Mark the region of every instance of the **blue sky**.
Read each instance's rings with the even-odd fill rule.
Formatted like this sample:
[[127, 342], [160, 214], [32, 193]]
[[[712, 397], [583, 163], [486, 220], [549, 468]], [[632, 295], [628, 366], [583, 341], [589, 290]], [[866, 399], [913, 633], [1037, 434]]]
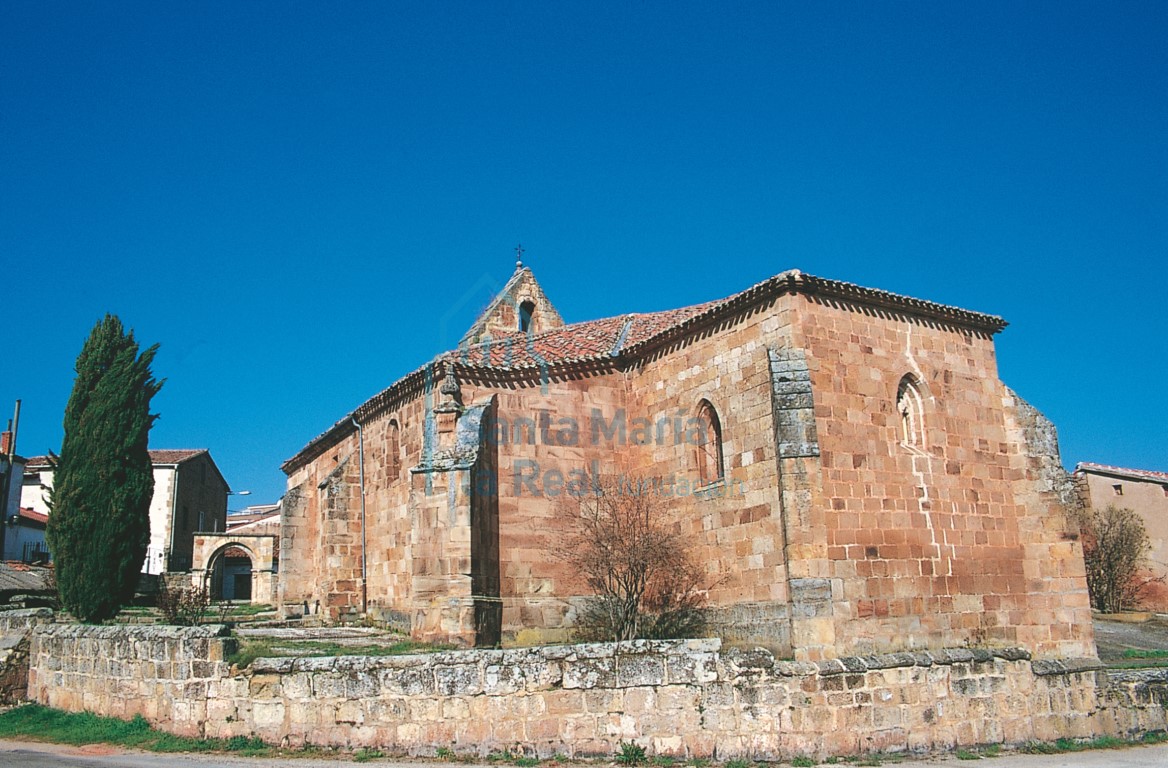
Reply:
[[1168, 251], [1168, 6], [1162, 3], [437, 3], [54, 3], [0, 3], [0, 262], [6, 342], [0, 357], [0, 415], [23, 399], [19, 449], [27, 456], [58, 448], [75, 357], [92, 324], [106, 311], [117, 313], [142, 342], [162, 344], [154, 370], [168, 381], [155, 402], [154, 448], [209, 447], [234, 489], [254, 491], [248, 502], [274, 501], [284, 491], [280, 462], [359, 403], [456, 341], [513, 269], [515, 243], [567, 321], [675, 307], [726, 296], [788, 268], [1002, 315], [1012, 323], [997, 340], [1001, 377], [1058, 424], [1065, 462], [1094, 461], [1168, 471], [1164, 278]]

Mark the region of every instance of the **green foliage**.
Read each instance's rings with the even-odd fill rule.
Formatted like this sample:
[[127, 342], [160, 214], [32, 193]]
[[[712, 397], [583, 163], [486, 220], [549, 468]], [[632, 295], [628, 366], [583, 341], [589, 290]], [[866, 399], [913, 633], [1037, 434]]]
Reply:
[[355, 753], [353, 758], [355, 762], [367, 762], [376, 759], [383, 758], [385, 755], [381, 751], [376, 749], [362, 748]]
[[667, 755], [656, 755], [651, 760], [652, 765], [662, 768], [672, 768], [677, 761], [674, 757]]
[[791, 764], [794, 768], [811, 768], [817, 764], [813, 759], [806, 756], [797, 756], [792, 759]]
[[1168, 650], [1164, 650], [1126, 649], [1122, 655], [1126, 659], [1168, 659]]
[[725, 762], [724, 768], [751, 768], [752, 764], [750, 761], [741, 759], [732, 759]]
[[133, 596], [149, 540], [149, 506], [153, 490], [153, 473], [147, 448], [149, 431], [157, 416], [149, 413], [150, 401], [163, 384], [153, 378], [150, 367], [157, 350], [157, 344], [139, 354], [138, 343], [115, 316], [108, 315], [93, 328], [76, 362], [76, 380], [64, 414], [64, 435], [60, 456], [56, 458], [47, 539], [54, 558], [61, 605], [82, 621], [99, 623], [114, 616]]
[[438, 747], [436, 751], [436, 758], [440, 760], [449, 761], [455, 759], [455, 753], [450, 747]]
[[270, 754], [273, 750], [256, 737], [235, 737], [225, 740], [181, 737], [155, 730], [140, 714], [129, 720], [98, 716], [91, 713], [70, 713], [34, 704], [27, 704], [0, 714], [0, 738], [26, 738], [75, 745], [104, 743], [159, 752], [215, 752], [226, 751], [252, 755]]
[[978, 760], [982, 758], [982, 756], [974, 752], [963, 749], [958, 749], [955, 754], [956, 758], [960, 760]]
[[634, 743], [627, 743], [622, 741], [620, 744], [620, 749], [615, 758], [616, 762], [628, 766], [636, 766], [641, 765], [647, 762], [647, 757], [645, 749], [641, 746]]
[[531, 768], [540, 764], [541, 761], [537, 757], [523, 756], [518, 756], [512, 762], [512, 764], [521, 768]]

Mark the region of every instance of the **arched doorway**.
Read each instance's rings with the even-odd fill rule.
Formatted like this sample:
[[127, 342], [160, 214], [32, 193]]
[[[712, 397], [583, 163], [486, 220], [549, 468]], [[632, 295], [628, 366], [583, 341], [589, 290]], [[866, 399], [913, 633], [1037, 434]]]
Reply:
[[250, 602], [252, 595], [253, 556], [251, 552], [239, 545], [229, 545], [212, 557], [210, 592], [211, 599], [215, 601], [239, 601]]

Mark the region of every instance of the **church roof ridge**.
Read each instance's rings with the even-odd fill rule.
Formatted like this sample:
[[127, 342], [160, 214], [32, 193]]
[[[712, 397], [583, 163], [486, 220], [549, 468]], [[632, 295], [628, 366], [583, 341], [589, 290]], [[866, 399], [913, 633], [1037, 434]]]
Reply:
[[826, 302], [858, 305], [964, 327], [983, 333], [996, 334], [1008, 325], [1001, 317], [826, 278], [814, 276], [797, 269], [786, 270], [727, 297], [675, 309], [643, 313], [634, 312], [558, 326], [538, 333], [515, 331], [471, 343], [466, 343], [520, 274], [531, 269], [518, 265], [514, 274], [460, 342], [459, 347], [442, 354], [397, 380], [320, 434], [281, 465], [286, 473], [297, 467], [314, 448], [332, 436], [339, 438], [353, 429], [351, 419], [372, 416], [397, 399], [425, 391], [436, 380], [454, 368], [467, 373], [506, 378], [554, 367], [591, 366], [611, 366], [628, 359], [640, 357], [703, 326], [776, 295], [799, 293]]

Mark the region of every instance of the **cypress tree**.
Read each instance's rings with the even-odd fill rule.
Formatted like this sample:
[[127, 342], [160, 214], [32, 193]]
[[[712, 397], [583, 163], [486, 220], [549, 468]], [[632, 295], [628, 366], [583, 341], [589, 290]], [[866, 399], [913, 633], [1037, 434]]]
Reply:
[[149, 541], [149, 508], [153, 491], [153, 473], [148, 451], [148, 433], [157, 416], [149, 413], [150, 401], [162, 386], [149, 369], [159, 345], [140, 352], [132, 331], [126, 333], [118, 317], [107, 314], [92, 330], [76, 362], [76, 380], [64, 414], [64, 435], [60, 455], [56, 459], [47, 536], [54, 559], [61, 605], [82, 621], [99, 623], [115, 615], [133, 597]]

